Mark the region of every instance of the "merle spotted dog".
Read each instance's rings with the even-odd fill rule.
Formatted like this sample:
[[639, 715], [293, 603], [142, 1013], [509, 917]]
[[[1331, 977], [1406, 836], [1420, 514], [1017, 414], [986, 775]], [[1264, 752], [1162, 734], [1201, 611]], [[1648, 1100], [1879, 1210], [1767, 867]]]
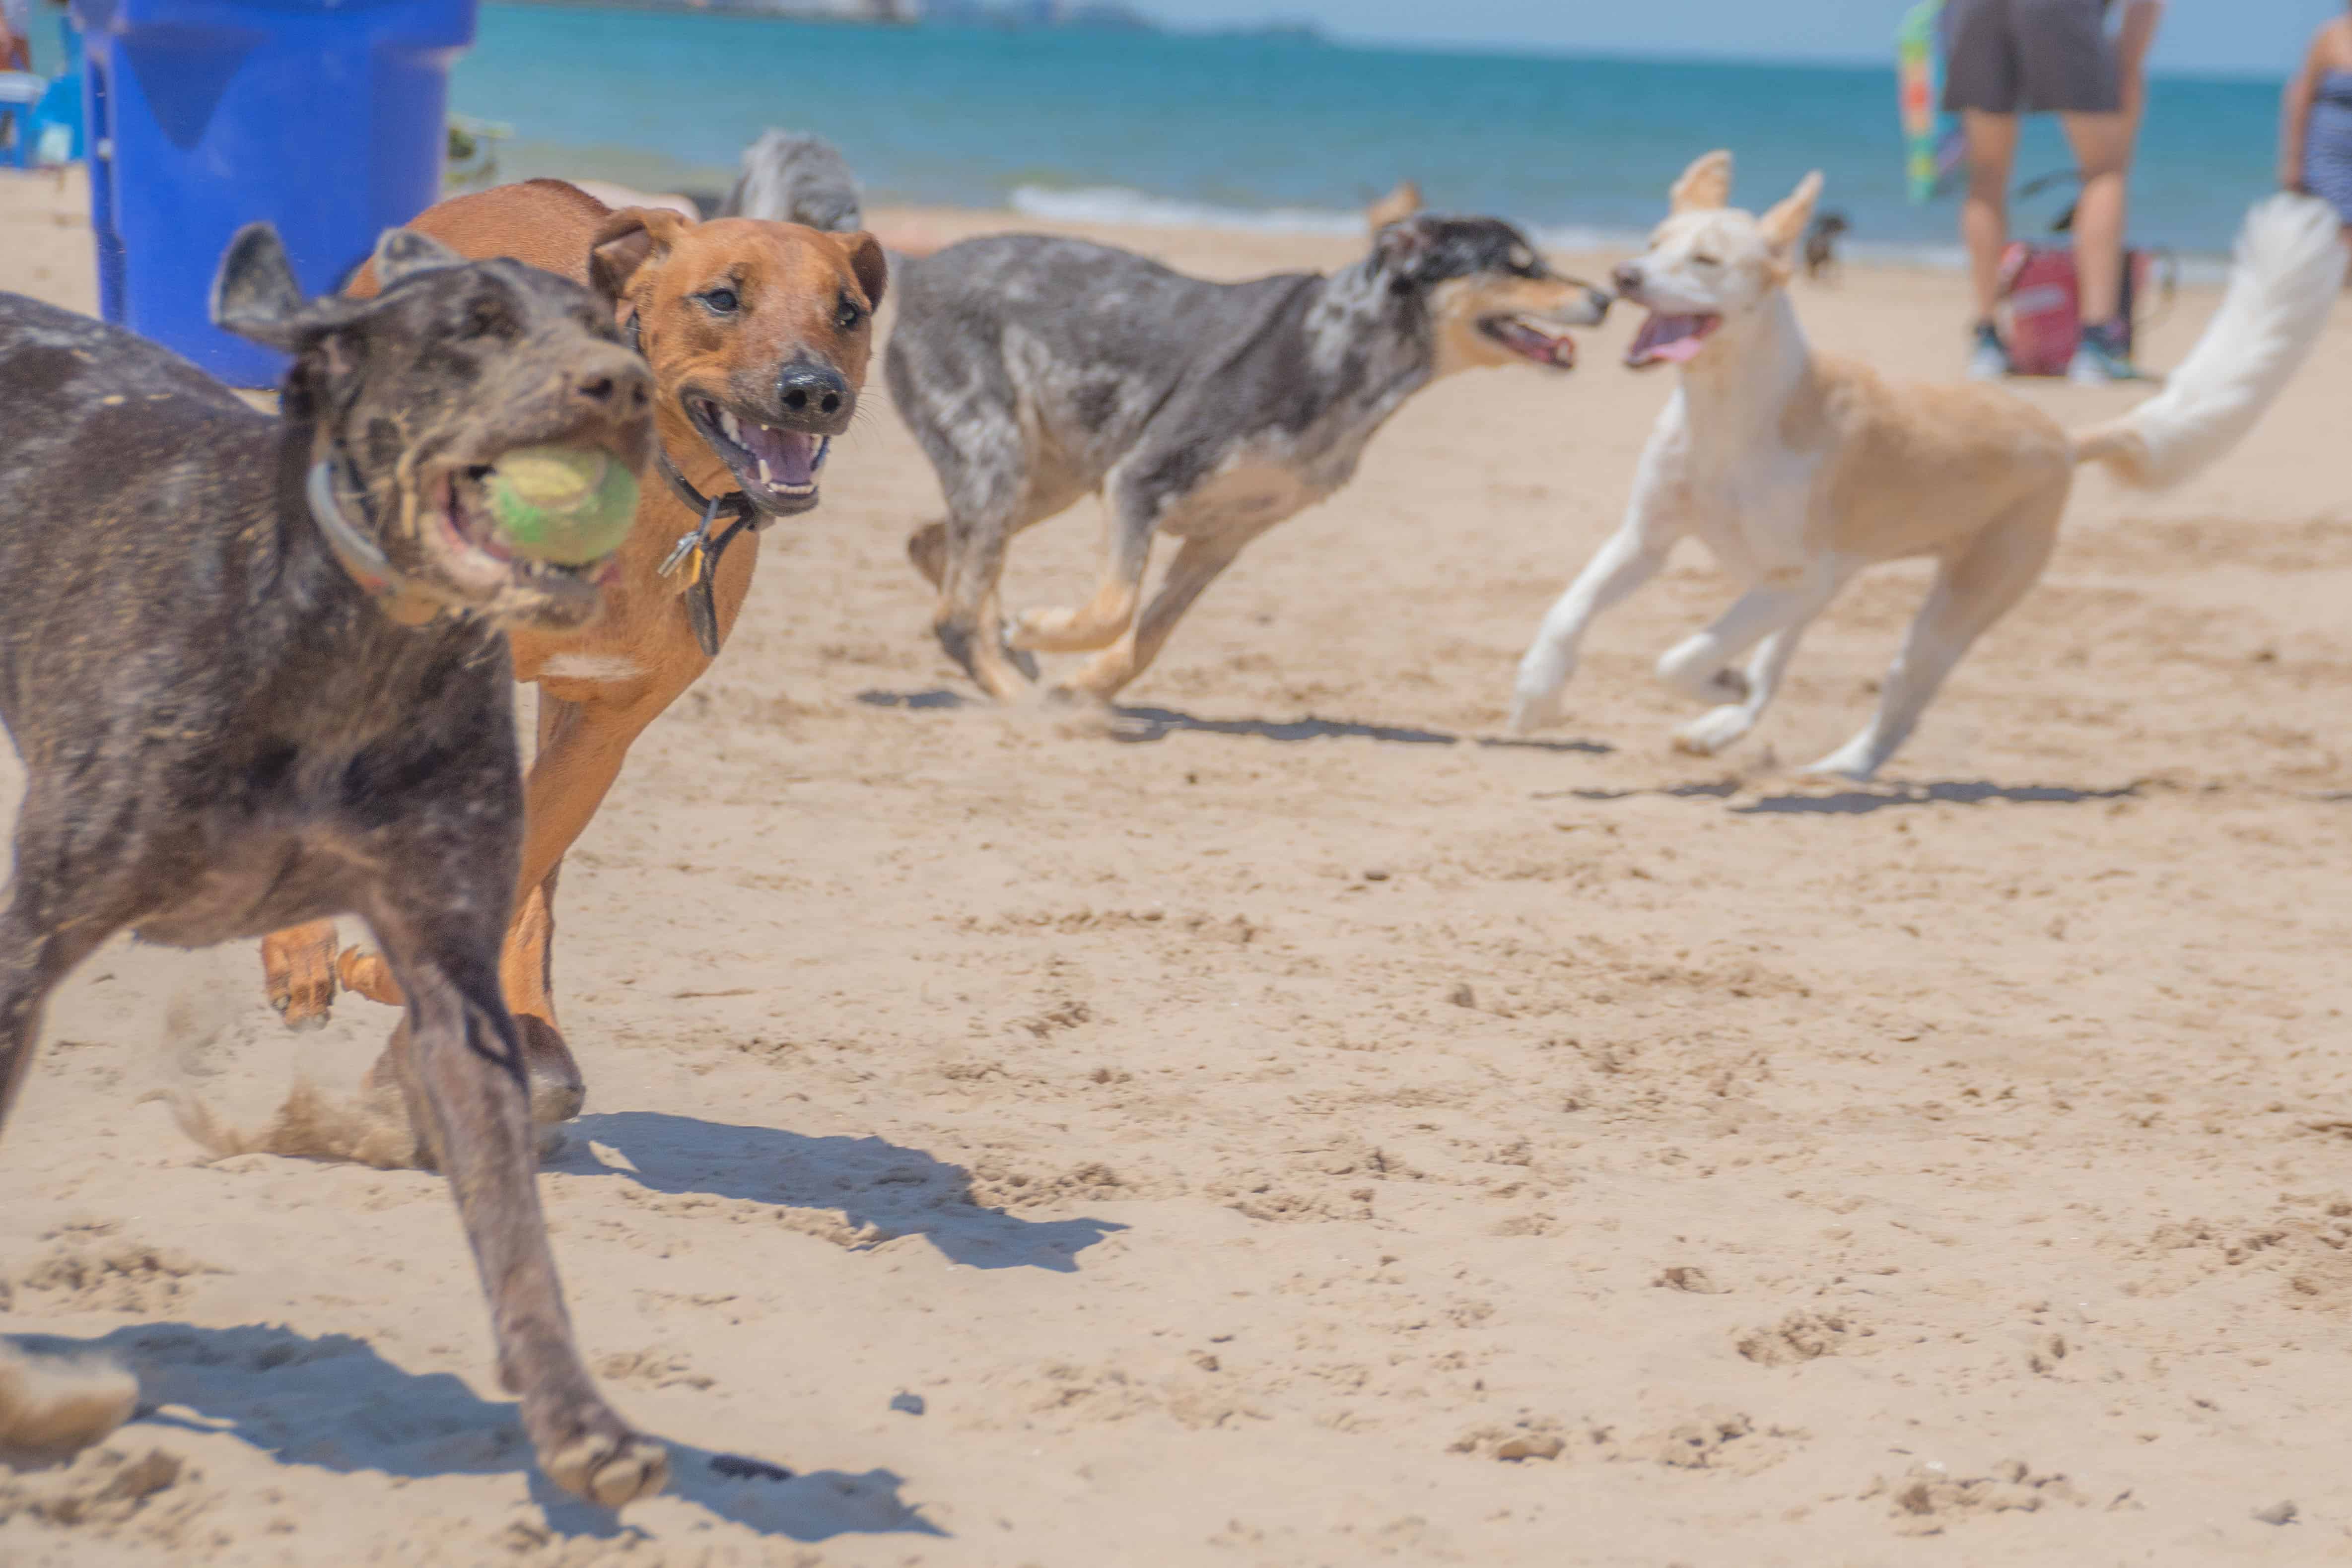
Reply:
[[[1520, 231], [1497, 219], [1419, 214], [1381, 229], [1363, 260], [1332, 276], [1296, 273], [1229, 285], [1191, 278], [1129, 252], [1071, 239], [1015, 235], [971, 240], [901, 267], [900, 314], [885, 358], [893, 400], [939, 473], [950, 515], [910, 538], [909, 557], [940, 592], [934, 627], [944, 647], [992, 696], [1011, 698], [1036, 679], [1033, 653], [1097, 652], [1060, 690], [1106, 702], [1148, 667], [1187, 608], [1255, 537], [1346, 485], [1370, 437], [1411, 395], [1441, 376], [1474, 367], [1528, 363], [1558, 372], [1572, 368], [1575, 350], [1559, 327], [1598, 323], [1609, 304], [1601, 291], [1554, 273]], [[1012, 536], [1067, 508], [1090, 490], [1102, 494], [1109, 517], [1099, 586], [1087, 605], [1001, 616], [997, 589]], [[1162, 532], [1182, 541], [1155, 597], [1144, 604], [1141, 588], [1153, 537]]]
[[814, 136], [770, 128], [740, 155], [741, 172], [719, 208], [719, 214], [798, 224], [822, 231], [847, 234], [862, 228], [860, 193], [846, 162], [834, 144]]
[[667, 1457], [604, 1403], [577, 1354], [539, 1207], [521, 1042], [501, 995], [497, 960], [518, 872], [523, 810], [504, 627], [579, 625], [596, 610], [602, 567], [536, 567], [503, 548], [481, 489], [488, 465], [514, 446], [551, 442], [600, 445], [638, 468], [649, 455], [651, 377], [618, 338], [609, 300], [511, 260], [467, 264], [429, 238], [395, 229], [377, 249], [380, 298], [302, 299], [274, 234], [256, 225], [233, 243], [215, 282], [215, 316], [227, 329], [294, 355], [277, 417], [257, 412], [181, 359], [130, 333], [25, 298], [0, 299], [0, 712], [27, 775], [0, 914], [0, 1120], [25, 1082], [47, 995], [117, 931], [174, 946], [212, 945], [345, 912], [365, 917], [399, 977], [412, 1043], [401, 1092], [455, 1195], [492, 1312], [499, 1369], [546, 1474], [567, 1490], [614, 1507], [660, 1490]]

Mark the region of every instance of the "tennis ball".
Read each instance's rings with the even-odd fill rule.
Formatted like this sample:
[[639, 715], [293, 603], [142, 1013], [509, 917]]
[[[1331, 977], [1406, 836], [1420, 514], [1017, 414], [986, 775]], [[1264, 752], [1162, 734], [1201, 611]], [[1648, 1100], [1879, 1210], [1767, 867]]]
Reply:
[[567, 566], [587, 565], [614, 552], [628, 534], [637, 498], [637, 482], [627, 467], [602, 450], [554, 445], [535, 445], [514, 449], [497, 460], [483, 486], [498, 528], [518, 552], [535, 559]]

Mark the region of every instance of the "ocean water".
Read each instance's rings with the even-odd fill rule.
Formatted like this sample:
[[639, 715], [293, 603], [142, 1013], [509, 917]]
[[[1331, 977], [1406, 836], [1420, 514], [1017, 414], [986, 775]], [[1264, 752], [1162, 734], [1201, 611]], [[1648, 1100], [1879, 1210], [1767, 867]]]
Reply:
[[[1719, 145], [1737, 152], [1741, 204], [1768, 205], [1814, 167], [1826, 173], [1825, 204], [1850, 215], [1855, 252], [1948, 263], [1956, 256], [1954, 205], [1912, 206], [1906, 201], [1891, 61], [1882, 69], [1432, 52], [1327, 45], [1289, 38], [949, 27], [883, 28], [667, 13], [487, 4], [477, 46], [455, 68], [453, 108], [513, 127], [502, 172], [591, 172], [677, 188], [723, 189], [741, 148], [767, 126], [816, 131], [841, 145], [874, 201], [1010, 208], [1043, 216], [1360, 233], [1359, 209], [1402, 177], [1417, 179], [1433, 207], [1507, 216], [1561, 245], [1619, 243], [1656, 222], [1667, 183], [1692, 156]], [[2169, 78], [2155, 82], [2133, 186], [2133, 238], [2194, 255], [2223, 253], [2247, 204], [2270, 188], [2278, 85], [2265, 82]], [[2054, 121], [2029, 121], [2019, 178], [2069, 166]], [[2063, 203], [2055, 193], [2017, 206], [2021, 232], [2042, 227]]]

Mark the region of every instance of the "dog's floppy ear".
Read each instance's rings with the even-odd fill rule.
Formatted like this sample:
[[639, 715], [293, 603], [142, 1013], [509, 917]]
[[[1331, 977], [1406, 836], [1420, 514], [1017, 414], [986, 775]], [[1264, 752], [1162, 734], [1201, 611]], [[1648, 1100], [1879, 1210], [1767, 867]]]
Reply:
[[410, 228], [392, 228], [381, 235], [372, 263], [379, 288], [385, 287], [412, 274], [434, 268], [463, 265], [467, 259], [458, 253], [428, 235]]
[[215, 325], [242, 338], [289, 352], [296, 352], [320, 336], [342, 326], [364, 311], [365, 303], [331, 295], [306, 303], [278, 236], [270, 224], [255, 222], [238, 230], [225, 253], [211, 288], [210, 317]]
[[666, 256], [680, 234], [690, 225], [678, 213], [662, 208], [631, 207], [614, 212], [605, 220], [591, 242], [589, 260], [590, 283], [596, 292], [616, 308], [634, 277], [647, 261]]
[[1822, 187], [1822, 176], [1818, 170], [1807, 174], [1792, 193], [1762, 215], [1759, 227], [1773, 251], [1784, 253], [1791, 250], [1802, 236]]
[[866, 297], [869, 308], [879, 309], [885, 296], [888, 281], [888, 267], [885, 249], [875, 235], [868, 232], [859, 231], [839, 235], [840, 242], [848, 252], [851, 269]]
[[1670, 212], [1675, 213], [1721, 209], [1727, 205], [1731, 190], [1733, 161], [1730, 152], [1717, 149], [1699, 157], [1688, 165], [1670, 189]]

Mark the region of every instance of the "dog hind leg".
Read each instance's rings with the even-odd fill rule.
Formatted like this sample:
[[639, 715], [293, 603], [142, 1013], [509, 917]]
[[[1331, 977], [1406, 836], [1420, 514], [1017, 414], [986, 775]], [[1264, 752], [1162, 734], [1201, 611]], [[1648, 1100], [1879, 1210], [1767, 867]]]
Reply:
[[1849, 742], [1801, 771], [1809, 775], [1869, 781], [1907, 738], [1928, 702], [1978, 637], [2014, 606], [2038, 579], [2054, 546], [2064, 498], [2063, 487], [2054, 501], [2033, 498], [2010, 518], [1985, 528], [1964, 553], [1941, 564], [1927, 596], [1884, 684], [1880, 705], [1871, 722]]
[[1013, 699], [1029, 689], [1032, 676], [1018, 664], [1006, 644], [999, 592], [1010, 537], [1017, 529], [1008, 512], [990, 510], [976, 517], [965, 517], [950, 522], [948, 531], [948, 563], [933, 629], [942, 646], [989, 695], [1002, 701]]
[[1559, 723], [1562, 714], [1559, 695], [1574, 671], [1580, 640], [1593, 619], [1636, 591], [1664, 566], [1673, 541], [1653, 538], [1633, 519], [1610, 537], [1549, 611], [1536, 636], [1518, 664], [1509, 724], [1513, 733], [1525, 734]]
[[1013, 535], [1059, 507], [1039, 507], [1030, 494], [1031, 444], [1016, 413], [992, 392], [959, 405], [951, 416], [898, 401], [940, 478], [950, 512], [944, 526], [919, 528], [908, 540], [909, 559], [940, 590], [932, 626], [942, 647], [992, 698], [1009, 701], [1027, 691], [1034, 677], [1034, 663], [1007, 647], [998, 595], [1008, 545]]
[[909, 535], [907, 545], [909, 560], [935, 591], [943, 588], [948, 563], [948, 523], [942, 518], [925, 524]]

